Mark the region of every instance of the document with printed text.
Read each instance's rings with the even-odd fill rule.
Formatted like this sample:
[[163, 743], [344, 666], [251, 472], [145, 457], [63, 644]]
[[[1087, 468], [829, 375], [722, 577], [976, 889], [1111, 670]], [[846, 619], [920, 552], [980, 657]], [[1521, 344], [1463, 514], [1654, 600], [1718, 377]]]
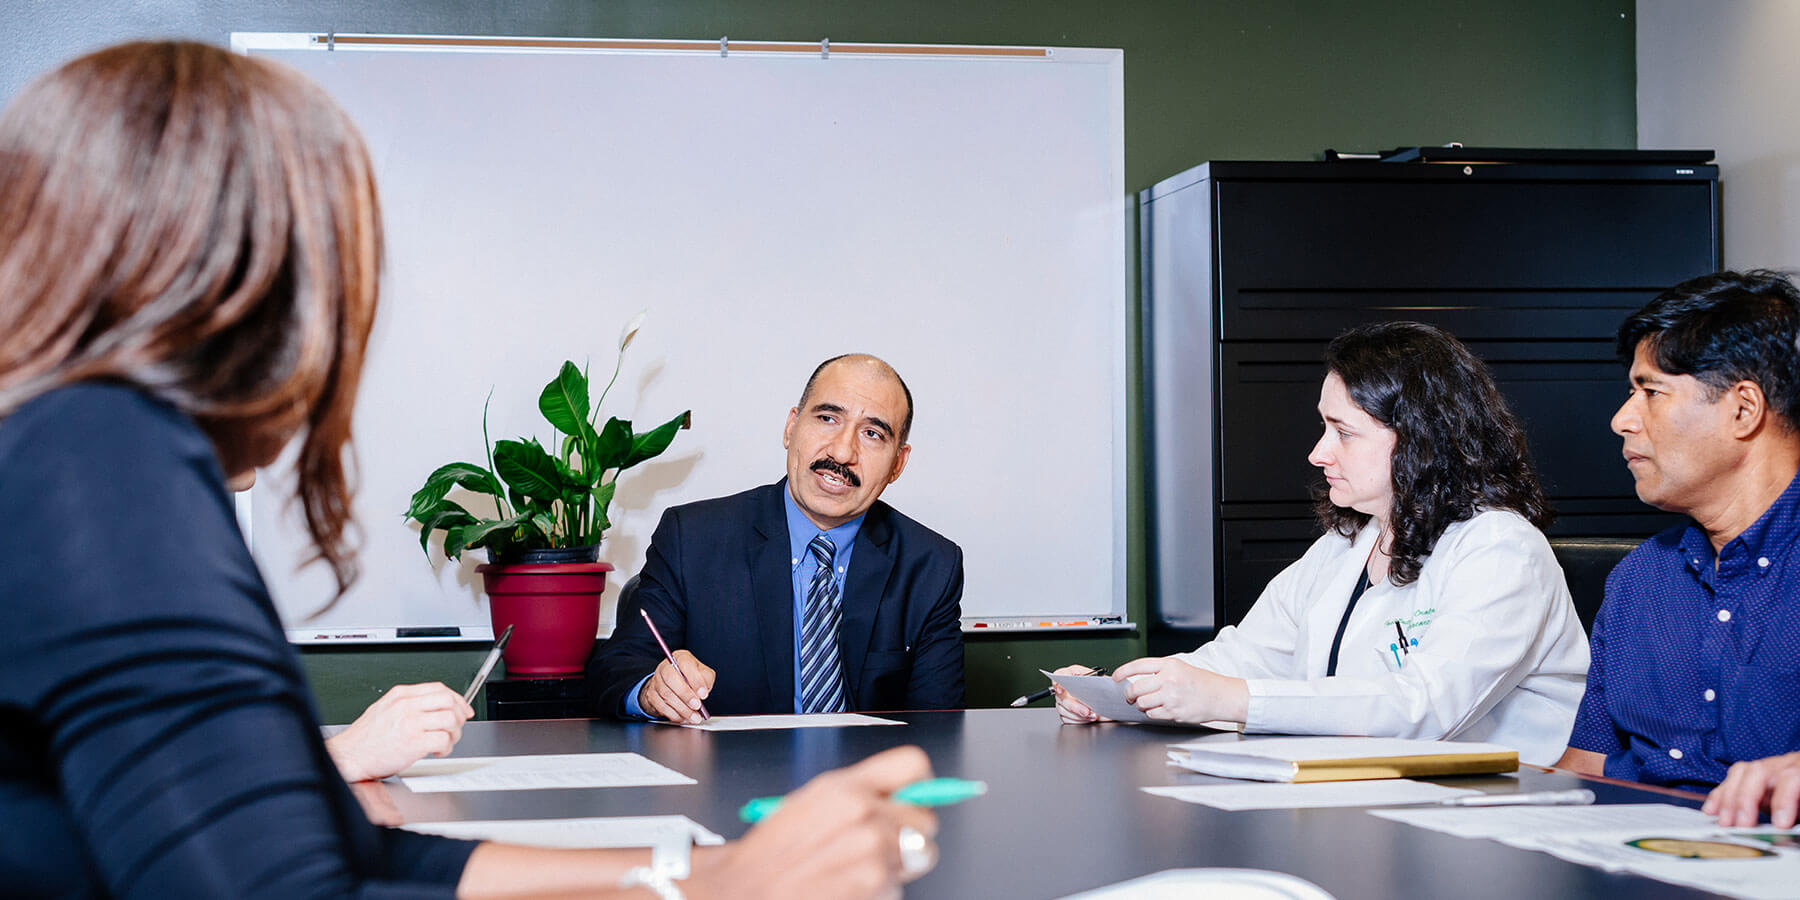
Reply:
[[1800, 881], [1800, 830], [1767, 828], [1721, 829], [1697, 809], [1666, 804], [1625, 804], [1581, 807], [1539, 807], [1396, 810], [1371, 810], [1369, 814], [1466, 838], [1490, 838], [1510, 846], [1548, 853], [1568, 861], [1752, 900], [1792, 898]]
[[397, 776], [409, 790], [420, 793], [436, 792], [554, 789], [648, 786], [696, 784], [695, 780], [634, 753], [582, 753], [576, 754], [430, 759], [418, 762]]
[[837, 714], [806, 714], [719, 716], [713, 717], [699, 724], [677, 723], [686, 728], [708, 731], [730, 731], [883, 725], [904, 725], [900, 721], [853, 713]]
[[521, 845], [550, 848], [618, 848], [647, 847], [670, 843], [670, 838], [687, 839], [698, 845], [721, 845], [724, 839], [684, 815], [632, 817], [597, 817], [562, 819], [469, 821], [421, 823], [402, 825], [408, 831], [471, 840], [489, 840]]

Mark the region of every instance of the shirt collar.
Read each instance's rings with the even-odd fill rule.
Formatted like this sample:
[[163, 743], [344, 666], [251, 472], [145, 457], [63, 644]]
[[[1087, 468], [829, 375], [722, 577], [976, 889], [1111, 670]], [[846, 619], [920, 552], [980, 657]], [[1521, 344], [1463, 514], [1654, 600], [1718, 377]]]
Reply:
[[807, 547], [816, 535], [824, 533], [837, 549], [837, 558], [842, 558], [846, 549], [853, 544], [865, 517], [866, 513], [832, 529], [822, 530], [805, 515], [794, 500], [789, 485], [783, 481], [782, 493], [790, 542], [790, 558], [804, 562], [808, 557]]
[[[1741, 553], [1743, 558], [1759, 562], [1764, 559], [1774, 560], [1786, 551], [1800, 532], [1800, 472], [1795, 477], [1773, 503], [1746, 529], [1726, 545], [1720, 555], [1722, 564], [1727, 558], [1734, 559]], [[1702, 567], [1714, 557], [1711, 545], [1703, 530], [1696, 525], [1690, 525], [1683, 535], [1681, 550], [1691, 566]], [[1752, 569], [1766, 573], [1775, 567], [1757, 564]]]

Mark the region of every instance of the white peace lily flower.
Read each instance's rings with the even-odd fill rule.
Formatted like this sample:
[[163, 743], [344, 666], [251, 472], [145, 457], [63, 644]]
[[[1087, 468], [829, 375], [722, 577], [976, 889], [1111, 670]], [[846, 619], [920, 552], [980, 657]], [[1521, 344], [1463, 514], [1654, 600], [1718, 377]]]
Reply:
[[618, 344], [619, 350], [623, 351], [633, 339], [647, 317], [648, 310], [644, 309], [627, 322], [621, 332]]

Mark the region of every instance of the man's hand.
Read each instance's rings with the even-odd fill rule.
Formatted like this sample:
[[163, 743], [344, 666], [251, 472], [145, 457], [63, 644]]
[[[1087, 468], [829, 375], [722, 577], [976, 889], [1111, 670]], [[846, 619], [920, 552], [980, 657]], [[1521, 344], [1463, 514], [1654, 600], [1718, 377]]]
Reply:
[[[889, 749], [852, 766], [820, 775], [785, 798], [777, 810], [743, 837], [703, 859], [696, 855], [694, 875], [683, 885], [690, 897], [778, 898], [804, 897], [899, 898], [901, 883], [918, 878], [937, 863], [937, 818], [926, 809], [894, 803], [889, 796], [902, 786], [932, 776], [929, 760], [918, 747], [907, 746]], [[914, 841], [912, 849], [903, 854], [902, 843]]]
[[460, 695], [443, 684], [433, 683], [394, 686], [359, 716], [347, 729], [326, 740], [326, 746], [346, 782], [380, 779], [397, 774], [425, 756], [446, 756], [460, 738], [462, 726], [475, 712]]
[[[1094, 713], [1091, 708], [1069, 694], [1060, 685], [1053, 685], [1057, 711], [1063, 724], [1081, 724], [1111, 721]], [[1078, 664], [1055, 669], [1054, 674], [1063, 675], [1085, 675], [1092, 674], [1092, 669]]]
[[716, 678], [715, 671], [702, 663], [690, 652], [684, 649], [672, 652], [673, 659], [680, 665], [680, 672], [667, 660], [660, 663], [640, 690], [638, 698], [639, 706], [648, 714], [671, 722], [699, 724], [706, 718], [700, 712], [702, 700], [708, 696]]
[[1726, 779], [1710, 793], [1702, 808], [1706, 814], [1718, 816], [1718, 825], [1725, 827], [1752, 827], [1758, 824], [1761, 810], [1766, 807], [1771, 810], [1771, 824], [1778, 828], [1794, 827], [1800, 808], [1800, 751], [1767, 758], [1733, 764], [1728, 771]]
[[1130, 680], [1125, 697], [1152, 719], [1197, 724], [1217, 721], [1244, 722], [1247, 716], [1248, 696], [1247, 683], [1242, 679], [1224, 676], [1167, 657], [1138, 659], [1118, 668], [1112, 676], [1117, 681]]

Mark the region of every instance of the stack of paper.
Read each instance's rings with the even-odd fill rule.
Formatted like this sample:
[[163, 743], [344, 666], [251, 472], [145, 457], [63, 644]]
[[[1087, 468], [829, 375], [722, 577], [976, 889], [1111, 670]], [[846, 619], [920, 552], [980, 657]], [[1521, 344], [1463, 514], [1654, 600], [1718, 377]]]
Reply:
[[1298, 782], [1338, 781], [1511, 772], [1518, 770], [1518, 753], [1511, 748], [1484, 743], [1361, 737], [1312, 737], [1247, 740], [1227, 744], [1195, 742], [1171, 746], [1169, 756], [1171, 763], [1203, 774], [1261, 781]]

